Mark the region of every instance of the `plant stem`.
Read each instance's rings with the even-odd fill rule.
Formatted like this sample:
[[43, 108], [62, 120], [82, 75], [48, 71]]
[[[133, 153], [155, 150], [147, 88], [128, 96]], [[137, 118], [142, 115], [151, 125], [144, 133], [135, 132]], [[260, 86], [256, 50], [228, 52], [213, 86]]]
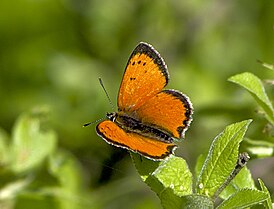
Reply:
[[235, 167], [227, 178], [224, 182], [214, 194], [213, 196], [213, 200], [215, 201], [219, 195], [227, 186], [236, 176], [247, 163], [250, 158], [248, 154], [249, 153], [244, 152], [239, 154], [237, 163]]

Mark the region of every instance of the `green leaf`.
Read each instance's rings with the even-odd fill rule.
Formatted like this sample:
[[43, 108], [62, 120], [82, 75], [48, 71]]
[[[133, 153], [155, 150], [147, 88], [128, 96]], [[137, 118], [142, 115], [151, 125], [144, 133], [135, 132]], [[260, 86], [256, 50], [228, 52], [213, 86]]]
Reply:
[[56, 200], [55, 194], [52, 193], [54, 192], [46, 192], [42, 190], [45, 190], [41, 188], [34, 191], [28, 190], [26, 190], [18, 194], [18, 195], [16, 198], [16, 202], [14, 207], [12, 208], [21, 209], [33, 208], [46, 209], [60, 209], [60, 207], [57, 201]]
[[148, 179], [147, 178], [151, 176], [152, 174], [160, 164], [160, 161], [155, 161], [149, 160], [146, 158], [138, 154], [131, 152], [130, 152], [133, 162], [139, 174], [144, 182]]
[[224, 190], [220, 195], [220, 196], [222, 199], [226, 199], [233, 194], [239, 190], [244, 188], [255, 189], [255, 184], [250, 172], [250, 171], [246, 166], [241, 169], [241, 170], [231, 182]]
[[263, 192], [265, 192], [267, 194], [267, 198], [265, 202], [264, 203], [265, 208], [268, 209], [273, 209], [273, 205], [274, 206], [271, 201], [271, 196], [268, 190], [261, 179], [258, 179], [260, 186]]
[[228, 80], [237, 84], [243, 87], [251, 93], [251, 94], [262, 108], [266, 114], [266, 118], [268, 119], [270, 123], [274, 125], [274, 114], [272, 105], [266, 93], [263, 85], [260, 79], [256, 76], [251, 73], [247, 72], [240, 74], [230, 77]]
[[24, 179], [20, 179], [8, 184], [1, 188], [0, 193], [0, 203], [5, 200], [12, 199], [16, 197], [18, 193], [25, 189], [31, 182], [31, 178], [26, 178]]
[[254, 189], [243, 189], [238, 191], [232, 195], [226, 200], [221, 203], [217, 208], [220, 209], [229, 209], [238, 208], [236, 209], [246, 208], [255, 205], [264, 201], [267, 199], [267, 194], [264, 192]]
[[164, 208], [175, 208], [180, 205], [180, 200], [177, 198], [181, 196], [192, 194], [192, 175], [187, 165], [185, 160], [179, 157], [171, 156], [160, 162], [156, 161], [149, 160], [135, 153], [131, 153], [132, 158], [136, 168], [142, 179], [159, 197], [161, 200]]
[[162, 162], [161, 162], [160, 166], [153, 172], [153, 175], [162, 183], [165, 188], [171, 188], [174, 192], [176, 195], [181, 196], [185, 195], [192, 194], [192, 175], [185, 160], [184, 159], [179, 157], [172, 156]]
[[163, 190], [160, 195], [161, 204], [164, 209], [181, 209], [183, 204], [184, 204], [184, 200], [180, 197], [174, 194], [173, 190], [169, 188], [168, 188], [164, 190]]
[[174, 195], [170, 190], [169, 188], [165, 190], [162, 193], [161, 203], [164, 209], [209, 209], [213, 209], [214, 207], [213, 201], [208, 197], [206, 196], [195, 194], [188, 195], [180, 197]]
[[80, 195], [84, 201], [84, 199], [81, 194], [83, 190], [82, 186], [84, 185], [82, 179], [84, 178], [81, 174], [81, 168], [75, 157], [69, 153], [65, 151], [60, 151], [54, 153], [50, 156], [49, 165], [49, 172], [58, 179], [60, 186], [59, 188], [56, 188], [58, 196], [58, 200], [60, 204], [60, 208], [65, 209], [76, 209], [81, 208], [81, 203], [79, 203], [79, 197]]
[[241, 142], [251, 120], [248, 120], [240, 122], [227, 126], [223, 132], [216, 137], [213, 141], [208, 154], [204, 163], [197, 182], [197, 193], [209, 196], [213, 196], [216, 191], [222, 185], [226, 179], [230, 174], [235, 167], [238, 158], [239, 150], [238, 152], [240, 142]]
[[257, 140], [253, 140], [246, 138], [245, 137], [244, 143], [245, 149], [252, 155], [257, 157], [258, 158], [270, 157], [274, 155], [274, 143], [273, 143], [266, 141]]
[[201, 171], [206, 158], [206, 155], [204, 154], [200, 154], [197, 159], [195, 167], [195, 176], [197, 180]]
[[213, 201], [209, 198], [206, 196], [194, 194], [193, 195], [189, 195], [185, 196], [182, 197], [182, 204], [181, 208], [184, 209], [213, 209], [214, 207]]
[[15, 208], [14, 206], [17, 201], [18, 201], [18, 197], [29, 185], [32, 181], [32, 178], [26, 177], [28, 178], [20, 179], [19, 179], [10, 183], [7, 183], [5, 186], [1, 185], [0, 194], [0, 208], [3, 209]]
[[274, 70], [274, 65], [272, 64], [266, 63], [259, 60], [257, 60], [262, 66], [271, 70]]
[[55, 132], [52, 130], [48, 129], [44, 126], [43, 119], [44, 119], [42, 115], [36, 112], [31, 114], [24, 114], [19, 117], [15, 125], [13, 132], [12, 142], [11, 147], [13, 151], [13, 160], [11, 169], [15, 172], [24, 172], [37, 166], [42, 163], [43, 160], [55, 149], [56, 143], [57, 138]]
[[[185, 195], [192, 194], [192, 175], [189, 169], [185, 160], [179, 157], [171, 156], [160, 162], [156, 161], [149, 160], [137, 154], [131, 153], [132, 157], [137, 170], [144, 182], [146, 182], [152, 189], [154, 191], [159, 194], [163, 189], [170, 188], [176, 195], [181, 196]], [[152, 181], [150, 180], [155, 179]]]
[[64, 189], [65, 187], [67, 191], [74, 192], [78, 192], [80, 189], [83, 182], [80, 180], [84, 178], [81, 175], [81, 168], [75, 157], [69, 153], [65, 151], [59, 150], [59, 151], [52, 154], [49, 159], [49, 172], [59, 180], [60, 184]]

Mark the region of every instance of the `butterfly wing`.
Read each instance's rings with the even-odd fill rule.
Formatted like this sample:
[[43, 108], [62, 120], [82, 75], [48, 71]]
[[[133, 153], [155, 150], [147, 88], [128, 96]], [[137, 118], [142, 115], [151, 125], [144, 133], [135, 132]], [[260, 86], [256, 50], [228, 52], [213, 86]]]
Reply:
[[137, 116], [141, 119], [143, 124], [150, 124], [157, 127], [170, 133], [172, 137], [180, 138], [184, 137], [184, 133], [187, 129], [191, 121], [192, 111], [192, 105], [189, 99], [184, 95], [180, 92], [175, 90], [164, 90], [159, 93], [144, 103], [136, 112]]
[[142, 136], [139, 134], [131, 132], [126, 132], [115, 123], [109, 120], [105, 120], [97, 125], [96, 130], [98, 135], [103, 138], [106, 142], [115, 146], [127, 149], [136, 152], [154, 160], [159, 159], [163, 159], [169, 155], [172, 154], [176, 147], [176, 145], [171, 143], [167, 143], [162, 141], [157, 140]]
[[161, 90], [167, 85], [169, 78], [167, 67], [160, 55], [153, 47], [145, 43], [140, 43], [134, 50], [129, 59], [120, 88], [118, 98], [118, 110], [126, 113], [126, 114], [136, 118], [149, 125], [153, 125], [167, 132], [172, 136], [178, 138], [182, 138], [191, 121], [192, 109], [191, 103], [187, 97], [178, 91], [172, 90]]
[[119, 92], [118, 97], [118, 107], [119, 111], [132, 112], [137, 109], [141, 106], [149, 99], [154, 96], [162, 90], [167, 84], [169, 79], [169, 75], [164, 61], [159, 54], [153, 47], [148, 44], [141, 42], [134, 50], [131, 55], [128, 62], [124, 73]]

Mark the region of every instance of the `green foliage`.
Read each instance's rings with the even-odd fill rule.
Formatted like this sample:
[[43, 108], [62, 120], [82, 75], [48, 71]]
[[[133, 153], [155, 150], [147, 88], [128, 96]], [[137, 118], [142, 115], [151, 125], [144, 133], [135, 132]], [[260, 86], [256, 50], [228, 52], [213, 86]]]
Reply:
[[[56, 150], [57, 146], [57, 136], [55, 132], [49, 128], [45, 117], [48, 113], [41, 109], [37, 109], [29, 113], [25, 113], [20, 116], [15, 124], [10, 142], [7, 135], [2, 132], [0, 138], [1, 143], [0, 156], [6, 156], [1, 159], [2, 168], [0, 171], [0, 176], [4, 184], [0, 190], [0, 204], [1, 208], [15, 208], [22, 209], [30, 207], [45, 208], [59, 208], [70, 209], [82, 208], [81, 205], [85, 205], [85, 201], [79, 199], [83, 190], [80, 186], [82, 177], [79, 171], [79, 166], [76, 159], [72, 156], [64, 151]], [[47, 176], [53, 179], [52, 185], [49, 185], [48, 182], [43, 183], [43, 179]], [[44, 170], [42, 174], [45, 163], [48, 170]]]
[[194, 194], [190, 195], [184, 196], [180, 199], [182, 199], [182, 203], [181, 208], [185, 208], [190, 209], [194, 208], [195, 209], [210, 209], [214, 208], [212, 200], [206, 196]]
[[266, 117], [273, 126], [274, 124], [274, 111], [271, 103], [266, 93], [263, 85], [260, 79], [251, 73], [247, 72], [233, 76], [228, 80], [235, 83], [236, 83], [241, 86], [248, 90], [258, 103], [260, 106], [264, 111], [266, 115]]
[[252, 120], [248, 120], [242, 122], [233, 124], [229, 126], [227, 126], [225, 130], [215, 138], [212, 144], [207, 157], [198, 178], [197, 187], [197, 193], [202, 194], [209, 196], [213, 196], [214, 194], [233, 170], [237, 161], [239, 145], [242, 140], [245, 133], [248, 127]]
[[247, 208], [251, 206], [255, 205], [262, 202], [267, 199], [267, 194], [264, 192], [258, 190], [252, 189], [242, 189], [238, 191], [237, 191], [226, 200], [221, 203], [217, 208], [220, 209], [243, 208]]
[[273, 205], [271, 201], [271, 197], [269, 192], [268, 190], [261, 179], [258, 179], [260, 186], [262, 190], [263, 191], [267, 194], [267, 198], [265, 202], [264, 203], [265, 208], [268, 209], [273, 209]]
[[257, 60], [258, 62], [262, 64], [262, 66], [263, 66], [268, 69], [273, 70], [274, 70], [274, 65], [272, 64], [266, 63], [259, 60]]
[[250, 172], [250, 170], [246, 167], [244, 167], [231, 182], [223, 191], [220, 195], [220, 196], [222, 199], [226, 199], [237, 191], [241, 189], [247, 188], [251, 189], [255, 189], [255, 184]]
[[[146, 184], [154, 191], [155, 191], [160, 198], [164, 196], [165, 200], [169, 196], [174, 196], [174, 194], [180, 197], [185, 195], [192, 194], [192, 175], [188, 168], [185, 160], [178, 157], [172, 156], [161, 162], [157, 162], [149, 160], [140, 156], [136, 154], [132, 154], [133, 161], [141, 177]], [[171, 200], [165, 202], [171, 203], [173, 199], [169, 199]], [[162, 194], [163, 190], [166, 190], [164, 195]], [[171, 194], [167, 194], [169, 190]]]
[[11, 151], [10, 150], [11, 158], [11, 169], [16, 173], [25, 172], [32, 169], [36, 166], [40, 165], [42, 161], [44, 161], [47, 156], [53, 152], [56, 146], [57, 140], [55, 132], [51, 130], [42, 130], [44, 129], [42, 121], [41, 115], [37, 115], [34, 113], [31, 115], [21, 115], [18, 119], [15, 125], [12, 136]]
[[244, 138], [246, 139], [244, 140], [247, 151], [255, 157], [258, 158], [263, 158], [267, 157], [274, 156], [274, 141], [273, 143], [268, 141], [257, 140], [253, 140], [248, 138]]
[[[192, 175], [185, 161], [181, 158], [172, 156], [161, 162], [157, 162], [146, 159], [136, 154], [132, 154], [132, 158], [135, 164], [137, 170], [141, 176], [142, 180], [158, 195], [161, 200], [163, 208], [169, 209], [170, 208], [192, 208], [203, 205], [204, 208], [213, 208], [213, 198], [218, 189], [225, 184], [227, 179], [235, 168], [239, 153], [239, 146], [249, 125], [252, 120], [247, 120], [227, 126], [224, 131], [215, 138], [212, 143], [207, 157], [200, 156], [196, 165], [195, 172], [199, 173], [197, 181], [195, 184], [197, 193], [193, 193], [192, 188]], [[261, 202], [267, 199], [267, 195], [266, 191], [260, 191], [256, 189], [252, 178], [250, 172], [247, 168], [243, 168], [239, 174], [231, 181], [229, 185], [222, 193], [220, 197], [224, 199], [219, 208], [244, 208]], [[246, 195], [250, 196], [247, 198], [242, 198]]]
[[[266, 157], [273, 156], [274, 154], [273, 134], [274, 120], [274, 112], [272, 104], [266, 92], [262, 82], [258, 77], [251, 73], [248, 72], [236, 75], [229, 78], [229, 81], [233, 82], [241, 86], [249, 92], [250, 92], [261, 108], [264, 112], [265, 118], [268, 120], [269, 124], [267, 124], [265, 129], [269, 129], [270, 130], [264, 132], [269, 132], [270, 137], [269, 141], [246, 139], [245, 140], [245, 144], [246, 148], [249, 152], [251, 154], [256, 157]], [[263, 65], [269, 68], [269, 65]]]
[[[89, 207], [96, 208], [96, 204], [97, 200], [90, 194], [88, 199], [88, 193], [83, 186], [80, 163], [71, 154], [63, 150], [56, 150], [56, 143], [57, 137], [54, 131], [49, 128], [45, 119], [46, 114], [43, 109], [37, 109], [29, 113], [22, 114], [18, 119], [13, 130], [13, 140], [8, 144], [8, 136], [3, 130], [0, 135], [1, 145], [1, 157], [5, 153], [10, 153], [10, 155], [3, 159], [4, 170], [0, 173], [3, 179], [5, 179], [12, 174], [18, 180], [7, 180], [4, 187], [0, 191], [1, 207], [13, 208], [13, 206], [20, 209], [28, 207], [49, 208], [79, 209]], [[162, 206], [166, 209], [187, 208], [214, 208], [214, 200], [212, 198], [216, 192], [225, 182], [235, 167], [237, 160], [239, 145], [242, 140], [251, 120], [247, 120], [227, 126], [213, 141], [207, 157], [201, 156], [197, 162], [195, 171], [196, 171], [198, 178], [195, 182], [186, 162], [183, 158], [171, 156], [162, 161], [152, 161], [134, 153], [130, 153], [136, 168], [143, 181], [157, 194], [161, 201]], [[248, 169], [244, 168], [230, 183], [228, 187], [219, 196], [224, 200], [217, 208], [229, 208], [233, 207], [240, 208], [248, 207], [265, 201], [268, 208], [271, 203], [269, 192], [260, 179], [260, 184], [263, 191], [260, 191], [255, 188], [253, 180]], [[45, 184], [39, 180], [45, 174], [40, 172], [46, 169], [41, 165], [46, 165], [47, 170], [46, 175], [52, 179], [51, 185]], [[191, 190], [195, 184], [195, 191]], [[37, 149], [41, 154], [37, 154]], [[26, 153], [24, 156], [20, 153]]]

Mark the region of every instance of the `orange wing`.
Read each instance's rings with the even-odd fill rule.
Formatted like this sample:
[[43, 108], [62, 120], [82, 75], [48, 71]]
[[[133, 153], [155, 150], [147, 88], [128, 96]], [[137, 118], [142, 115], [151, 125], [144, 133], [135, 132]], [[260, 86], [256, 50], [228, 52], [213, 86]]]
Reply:
[[106, 142], [115, 146], [123, 148], [134, 151], [147, 157], [155, 160], [159, 159], [163, 159], [169, 155], [174, 153], [173, 152], [177, 145], [171, 143], [167, 143], [139, 135], [140, 134], [130, 132], [126, 132], [113, 122], [108, 120], [105, 120], [97, 125], [96, 130], [98, 135], [103, 138]]
[[121, 84], [118, 96], [118, 107], [119, 111], [131, 112], [137, 109], [145, 103], [149, 99], [154, 96], [162, 90], [167, 84], [169, 79], [169, 75], [165, 64], [159, 53], [151, 46], [145, 43], [140, 43], [134, 50], [130, 57], [125, 70]]
[[147, 124], [151, 124], [157, 127], [170, 133], [173, 137], [180, 138], [184, 137], [184, 133], [187, 129], [191, 121], [192, 109], [192, 105], [188, 98], [180, 92], [175, 90], [164, 90], [148, 100], [145, 104], [140, 107], [136, 112], [137, 116], [141, 121], [142, 123]]

